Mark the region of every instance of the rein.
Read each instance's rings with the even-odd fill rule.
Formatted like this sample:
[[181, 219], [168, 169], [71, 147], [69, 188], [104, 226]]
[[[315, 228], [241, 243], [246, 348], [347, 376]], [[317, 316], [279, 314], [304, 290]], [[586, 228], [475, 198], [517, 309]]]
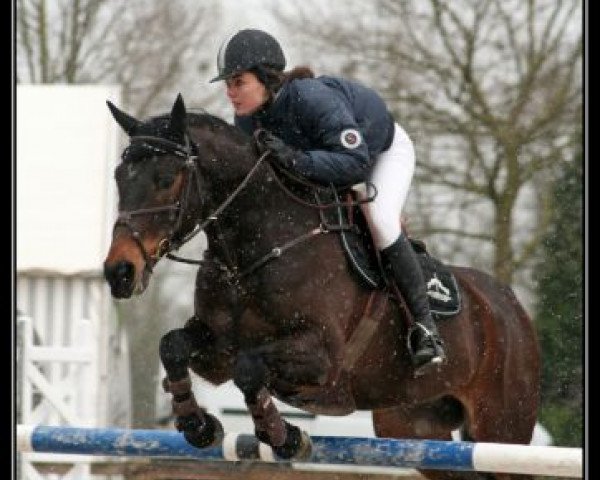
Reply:
[[[374, 191], [373, 195], [363, 199], [344, 202], [332, 202], [324, 204], [312, 203], [304, 200], [296, 195], [289, 189], [285, 185], [271, 164], [268, 164], [273, 174], [275, 181], [284, 193], [298, 203], [307, 207], [321, 210], [325, 210], [330, 208], [358, 206], [373, 201], [377, 195], [377, 190], [375, 185], [370, 182], [366, 182]], [[287, 177], [296, 182], [304, 185], [312, 189], [316, 195], [316, 192], [328, 189], [320, 185], [312, 183], [298, 177], [285, 169], [279, 169], [280, 172], [284, 173]], [[336, 188], [332, 186], [329, 188]]]
[[[269, 252], [242, 271], [235, 274], [238, 281], [260, 267], [272, 260], [280, 256], [286, 251], [294, 246], [307, 240], [318, 234], [326, 233], [330, 230], [322, 223], [320, 226], [288, 242], [281, 246], [276, 246]], [[267, 151], [261, 155], [256, 163], [240, 184], [228, 198], [201, 224], [196, 227], [192, 233], [188, 235], [180, 245], [185, 243], [194, 236], [205, 228], [211, 222], [217, 219], [219, 214], [223, 212], [235, 198], [245, 187], [263, 161], [271, 152]], [[296, 196], [284, 186], [271, 165], [268, 164], [279, 187], [289, 196], [296, 201], [302, 204], [314, 208], [321, 209], [330, 208], [338, 204], [324, 205], [312, 204], [303, 200]], [[181, 257], [169, 252], [164, 256], [171, 260], [189, 264], [201, 265], [202, 261]], [[231, 267], [236, 270], [235, 266]]]
[[[238, 283], [243, 278], [272, 260], [276, 259], [289, 249], [320, 234], [346, 229], [353, 228], [347, 225], [334, 226], [326, 224], [321, 213], [327, 209], [341, 207], [355, 206], [372, 201], [378, 194], [375, 185], [370, 184], [375, 192], [372, 196], [362, 200], [345, 202], [331, 202], [326, 204], [314, 203], [303, 200], [288, 189], [280, 178], [273, 166], [269, 163], [268, 165], [277, 184], [286, 195], [299, 204], [319, 210], [321, 217], [321, 222], [319, 226], [280, 246], [275, 246], [267, 253], [240, 272], [235, 265], [231, 266], [235, 280], [234, 283]], [[212, 221], [224, 210], [246, 185], [260, 164], [271, 152], [267, 150], [262, 154], [257, 162], [241, 183], [236, 189], [214, 213], [209, 216], [207, 220], [195, 229], [192, 235], [181, 244], [185, 243]], [[203, 261], [181, 257], [169, 252], [164, 256], [171, 260], [187, 264], [200, 265]], [[311, 188], [318, 199], [316, 192], [325, 188], [300, 179], [285, 170], [281, 170], [290, 178]]]
[[[195, 227], [193, 231], [188, 234], [174, 249], [178, 249], [182, 245], [188, 242], [192, 238], [200, 232], [205, 229], [207, 225], [213, 221], [217, 220], [219, 215], [226, 209], [235, 198], [246, 186], [263, 161], [267, 156], [270, 153], [267, 151], [260, 157], [250, 171], [230, 196], [211, 214], [200, 224]], [[170, 252], [166, 252], [166, 257], [171, 260], [183, 263], [194, 264], [200, 265], [202, 261], [198, 260], [189, 259], [175, 255]]]

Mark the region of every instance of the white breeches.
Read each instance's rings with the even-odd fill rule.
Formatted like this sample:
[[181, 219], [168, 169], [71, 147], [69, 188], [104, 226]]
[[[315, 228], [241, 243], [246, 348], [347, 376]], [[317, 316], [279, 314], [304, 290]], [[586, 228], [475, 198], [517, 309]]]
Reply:
[[[360, 205], [366, 217], [377, 249], [382, 250], [394, 243], [401, 233], [401, 212], [407, 197], [415, 167], [415, 155], [412, 142], [402, 127], [396, 123], [394, 137], [390, 148], [378, 155], [369, 182], [375, 185], [377, 195], [373, 201]], [[364, 199], [364, 194], [373, 195], [374, 191], [370, 185], [367, 189], [364, 183], [354, 187]]]

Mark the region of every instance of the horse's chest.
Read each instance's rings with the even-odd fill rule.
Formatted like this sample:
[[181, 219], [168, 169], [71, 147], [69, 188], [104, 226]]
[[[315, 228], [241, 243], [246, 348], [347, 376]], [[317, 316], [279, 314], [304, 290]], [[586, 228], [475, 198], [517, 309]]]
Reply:
[[306, 323], [304, 318], [299, 312], [293, 313], [283, 312], [273, 308], [267, 315], [262, 311], [248, 309], [242, 316], [238, 324], [238, 335], [243, 344], [259, 345], [280, 340], [297, 331], [302, 330]]

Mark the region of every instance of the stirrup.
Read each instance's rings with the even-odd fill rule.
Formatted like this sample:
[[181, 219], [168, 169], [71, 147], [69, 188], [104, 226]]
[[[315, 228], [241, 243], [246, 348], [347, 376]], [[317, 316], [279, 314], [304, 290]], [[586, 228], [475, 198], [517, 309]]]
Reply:
[[[446, 360], [446, 356], [443, 347], [443, 342], [439, 335], [426, 328], [423, 324], [416, 322], [409, 328], [407, 335], [407, 348], [410, 354], [415, 371], [414, 372], [415, 376], [423, 375], [429, 369], [434, 366], [443, 364]], [[428, 345], [434, 352], [429, 359], [420, 364], [416, 362], [416, 353], [413, 349], [412, 344], [413, 335], [420, 329], [422, 332], [420, 342], [421, 344], [428, 343]]]

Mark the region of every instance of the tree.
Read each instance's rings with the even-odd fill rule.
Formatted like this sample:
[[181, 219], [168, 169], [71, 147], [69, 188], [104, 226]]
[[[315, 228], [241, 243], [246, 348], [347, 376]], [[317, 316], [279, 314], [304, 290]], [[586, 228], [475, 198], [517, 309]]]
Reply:
[[[17, 0], [17, 34], [16, 38], [18, 83], [113, 83], [122, 86], [123, 105], [139, 117], [160, 112], [165, 105], [171, 105], [175, 96], [181, 89], [181, 85], [192, 84], [192, 79], [207, 71], [213, 53], [197, 47], [205, 43], [214, 30], [213, 24], [220, 14], [219, 3], [212, 1], [198, 3], [175, 0], [168, 2], [148, 2], [140, 0]], [[192, 98], [187, 98], [188, 104], [199, 103], [207, 107], [215, 100], [212, 96], [194, 89]]]
[[574, 161], [568, 162], [562, 175], [555, 184], [552, 199], [554, 205], [550, 227], [544, 237], [541, 256], [535, 269], [538, 296], [536, 312], [536, 320], [542, 352], [542, 406], [540, 418], [550, 431], [558, 445], [582, 447], [583, 398], [583, 308], [583, 162], [581, 154]]
[[[460, 247], [467, 260], [484, 263], [489, 257], [493, 275], [510, 285], [518, 272], [530, 266], [549, 221], [549, 187], [572, 149], [572, 134], [581, 123], [581, 62], [582, 46], [580, 1], [454, 0], [405, 1], [378, 0], [374, 2], [347, 1], [342, 10], [306, 1], [280, 6], [274, 12], [302, 42], [303, 55], [330, 72], [351, 75], [373, 86], [383, 94], [399, 122], [407, 129], [417, 147], [417, 172], [410, 201], [420, 208], [420, 224], [410, 228], [424, 236], [441, 235], [439, 244]], [[319, 55], [308, 56], [309, 48], [318, 48]]]

